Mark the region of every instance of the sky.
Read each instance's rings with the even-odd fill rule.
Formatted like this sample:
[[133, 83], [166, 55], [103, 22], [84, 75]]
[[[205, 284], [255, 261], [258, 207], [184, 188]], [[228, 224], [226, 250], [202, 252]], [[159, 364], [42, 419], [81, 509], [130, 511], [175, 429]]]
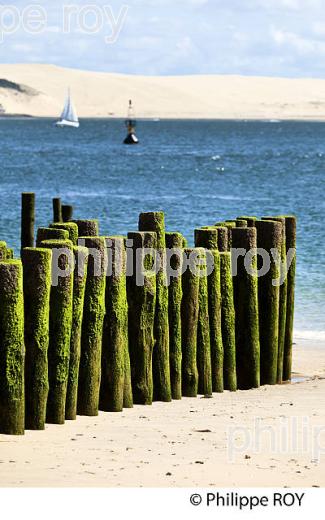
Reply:
[[74, 0], [62, 2], [16, 0], [13, 4], [5, 3], [6, 8], [0, 5], [0, 63], [50, 63], [63, 66], [91, 70], [150, 75], [201, 74], [233, 74], [269, 76], [325, 78], [325, 0], [124, 0], [84, 1]]

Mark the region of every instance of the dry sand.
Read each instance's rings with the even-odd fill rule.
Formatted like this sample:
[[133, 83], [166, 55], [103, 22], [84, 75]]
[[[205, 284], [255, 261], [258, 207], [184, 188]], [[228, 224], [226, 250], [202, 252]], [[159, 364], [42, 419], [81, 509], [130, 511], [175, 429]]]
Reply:
[[[306, 381], [272, 387], [268, 386], [256, 390], [214, 395], [213, 399], [187, 398], [171, 403], [154, 403], [152, 407], [137, 406], [120, 414], [104, 413], [92, 418], [81, 417], [62, 426], [48, 425], [45, 432], [26, 432], [25, 437], [9, 437], [0, 435], [0, 486], [158, 486], [309, 486], [325, 486], [325, 453], [317, 464], [309, 447], [302, 453], [302, 428], [307, 429], [307, 441], [312, 442], [315, 427], [325, 425], [325, 343], [300, 340], [294, 351], [294, 376], [304, 376]], [[270, 446], [269, 433], [261, 434], [261, 450], [258, 454], [253, 445], [245, 447], [241, 452], [236, 453], [233, 464], [229, 462], [229, 428], [246, 427], [250, 439], [254, 439], [255, 418], [259, 418], [260, 427], [273, 426], [278, 440], [274, 450]], [[294, 416], [298, 423], [298, 452], [279, 444], [279, 437], [286, 427], [292, 442], [295, 429]], [[238, 442], [244, 440], [240, 431], [234, 435]], [[325, 450], [325, 430], [320, 439]]]
[[[153, 77], [93, 72], [62, 68], [50, 65], [28, 64], [3, 65], [0, 68], [0, 103], [8, 114], [19, 114], [56, 117], [61, 113], [67, 89], [70, 85], [79, 116], [85, 117], [125, 117], [129, 97], [134, 100], [137, 117], [156, 118], [210, 118], [253, 119], [325, 119], [325, 80], [311, 79], [294, 79], [278, 78], [210, 75]], [[1, 88], [1, 78], [13, 82], [23, 88]]]

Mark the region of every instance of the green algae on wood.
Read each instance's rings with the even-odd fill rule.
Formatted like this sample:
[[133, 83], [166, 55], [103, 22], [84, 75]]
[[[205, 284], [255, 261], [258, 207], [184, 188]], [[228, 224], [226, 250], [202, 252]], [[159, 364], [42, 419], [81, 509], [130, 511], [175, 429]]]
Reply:
[[[281, 257], [282, 239], [282, 227], [281, 222], [256, 220], [257, 238], [257, 245], [259, 249], [263, 249], [265, 258], [262, 258], [261, 254], [258, 255], [258, 270], [260, 271], [262, 267], [266, 267], [266, 273], [259, 277], [258, 283], [259, 303], [260, 352], [261, 363], [260, 364], [260, 376], [262, 385], [267, 384], [273, 385], [277, 383], [278, 344], [279, 336], [279, 311], [280, 289], [279, 285], [280, 271], [280, 266], [271, 253], [271, 249], [277, 249], [279, 258]], [[267, 259], [267, 264], [263, 265]]]
[[229, 250], [228, 237], [229, 236], [228, 229], [226, 226], [215, 226], [214, 228], [217, 230], [218, 234], [218, 245], [217, 249], [221, 252], [225, 252]]
[[157, 233], [157, 252], [160, 257], [161, 266], [157, 274], [157, 291], [155, 321], [155, 346], [153, 354], [154, 399], [166, 402], [172, 401], [170, 375], [169, 352], [169, 334], [168, 311], [168, 290], [166, 278], [166, 249], [164, 212], [149, 212], [147, 213], [140, 213], [139, 218], [139, 231], [149, 231]]
[[52, 199], [53, 211], [53, 222], [57, 222], [58, 223], [62, 222], [62, 210], [61, 199], [59, 198], [54, 198]]
[[243, 220], [247, 222], [247, 227], [255, 227], [255, 223], [257, 219], [257, 217], [253, 216], [241, 216], [237, 217], [236, 221], [239, 220]]
[[[223, 222], [219, 222], [215, 223], [215, 227], [220, 228], [218, 227], [227, 228], [228, 232], [228, 244], [227, 242], [228, 251], [230, 251], [232, 246], [232, 229], [236, 227], [236, 221], [227, 221]], [[219, 251], [221, 251], [224, 249], [219, 248]]]
[[37, 233], [36, 246], [39, 248], [43, 240], [69, 240], [69, 233], [68, 231], [64, 229], [40, 227], [39, 229], [38, 227]]
[[52, 251], [44, 248], [25, 248], [22, 252], [25, 319], [25, 346], [26, 350], [25, 365], [25, 429], [40, 430], [45, 429], [47, 399], [49, 390], [48, 373], [49, 320], [50, 307]]
[[63, 222], [68, 222], [72, 220], [73, 214], [73, 206], [71, 205], [62, 205], [62, 218]]
[[98, 415], [101, 368], [102, 336], [103, 332], [103, 325], [105, 310], [106, 258], [106, 246], [104, 237], [81, 237], [82, 241], [89, 251], [87, 277], [84, 304], [84, 311], [82, 327], [81, 346], [81, 355], [79, 373], [77, 412], [79, 415], [94, 416]]
[[[196, 397], [198, 390], [197, 348], [198, 325], [199, 309], [199, 285], [200, 279], [195, 270], [187, 268], [183, 274], [182, 279], [182, 287], [183, 295], [181, 307], [182, 331], [182, 395], [186, 397]], [[184, 257], [189, 261], [191, 256], [196, 250], [192, 248], [186, 248], [184, 251]]]
[[279, 216], [275, 217], [262, 217], [262, 220], [273, 220], [281, 223], [282, 227], [282, 237], [281, 260], [281, 276], [283, 281], [280, 288], [279, 315], [279, 328], [278, 351], [277, 374], [277, 383], [282, 383], [283, 377], [283, 366], [284, 350], [286, 331], [286, 324], [287, 302], [287, 280], [286, 257], [287, 253], [286, 244], [286, 229], [285, 218]]
[[[77, 245], [78, 241], [78, 227], [75, 223], [71, 222], [59, 223], [61, 222], [55, 222], [51, 224], [50, 223], [50, 228], [54, 228], [56, 229], [68, 231], [69, 235], [69, 240], [71, 240], [73, 244], [73, 245]], [[79, 244], [82, 245], [84, 244]]]
[[[156, 276], [152, 268], [154, 264], [154, 260], [153, 255], [155, 254], [157, 245], [157, 235], [153, 232], [129, 232], [127, 242], [132, 253], [132, 258], [128, 257], [128, 270], [130, 274], [127, 278], [127, 291], [129, 314], [128, 327], [129, 325], [129, 346], [131, 365], [132, 386], [134, 403], [139, 404], [151, 405], [153, 398], [153, 378], [152, 361], [154, 345], [154, 326], [156, 302]], [[141, 281], [137, 279], [139, 273], [140, 265], [143, 265], [143, 277]], [[144, 249], [153, 253], [151, 254], [144, 255]]]
[[[50, 298], [50, 307], [49, 328], [50, 332], [48, 354], [49, 386], [49, 391], [47, 405], [46, 423], [63, 424], [65, 421], [65, 407], [69, 368], [70, 348], [73, 302], [73, 265], [74, 261], [71, 241], [55, 240], [46, 240], [42, 242], [41, 246], [52, 250], [52, 284]], [[59, 275], [55, 276], [59, 267], [60, 271]]]
[[182, 291], [182, 282], [183, 246], [184, 238], [182, 234], [177, 232], [166, 232], [166, 245], [168, 253], [169, 264], [172, 270], [168, 288], [168, 305], [169, 327], [170, 363], [171, 384], [172, 398], [176, 400], [181, 399], [182, 395], [182, 350], [181, 327], [181, 313]]
[[296, 216], [284, 216], [285, 220], [286, 234], [286, 242], [287, 256], [290, 250], [293, 254], [293, 258], [288, 271], [287, 280], [287, 301], [286, 324], [286, 328], [283, 363], [283, 381], [287, 381], [291, 380], [292, 364], [292, 354], [293, 334], [294, 312], [295, 284], [296, 260]]
[[100, 410], [115, 412], [123, 411], [124, 395], [125, 369], [125, 354], [128, 347], [128, 310], [126, 288], [126, 254], [123, 237], [106, 237], [106, 245], [108, 253], [108, 270], [106, 280], [106, 311], [103, 330], [102, 349], [100, 399]]
[[6, 258], [7, 260], [11, 260], [14, 259], [14, 250], [11, 248], [7, 248], [6, 253]]
[[24, 434], [24, 360], [25, 356], [24, 337], [24, 313], [23, 290], [23, 274], [21, 261], [17, 260], [0, 261], [0, 434], [19, 435]]
[[99, 235], [99, 223], [97, 219], [91, 219], [75, 220], [75, 219], [71, 222], [73, 222], [77, 225], [79, 237], [91, 237], [89, 236], [95, 237]]
[[0, 241], [0, 261], [2, 260], [6, 260], [7, 258], [7, 245], [5, 241]]
[[260, 384], [260, 353], [259, 332], [258, 299], [257, 258], [256, 252], [257, 242], [256, 228], [235, 228], [232, 233], [233, 254], [237, 248], [244, 250], [249, 255], [247, 266], [243, 254], [233, 258], [233, 265], [236, 260], [236, 272], [233, 278], [234, 296], [236, 327], [236, 349], [237, 383], [238, 389], [244, 390], [254, 388], [258, 388]]
[[213, 264], [213, 270], [208, 276], [208, 303], [210, 333], [212, 390], [215, 392], [223, 392], [224, 385], [223, 382], [223, 349], [221, 323], [221, 301], [220, 278], [220, 257], [218, 249], [220, 229], [225, 232], [223, 236], [226, 240], [225, 247], [227, 249], [227, 228], [204, 228], [206, 229], [195, 230], [195, 245], [198, 247], [204, 247], [209, 250]]
[[248, 225], [247, 220], [243, 219], [241, 219], [237, 218], [236, 221], [236, 227], [239, 228], [246, 228]]
[[81, 350], [81, 338], [83, 314], [85, 290], [86, 286], [88, 259], [88, 249], [80, 246], [74, 246], [73, 249], [75, 264], [73, 279], [73, 298], [72, 321], [70, 344], [70, 353], [68, 378], [65, 415], [66, 420], [75, 420], [77, 411], [78, 382], [79, 378], [79, 370]]
[[236, 349], [235, 326], [235, 315], [233, 289], [232, 273], [231, 252], [220, 252], [220, 275], [221, 297], [221, 316], [222, 338], [224, 354], [224, 389], [232, 391], [236, 391], [237, 387], [236, 366]]
[[34, 237], [35, 215], [35, 193], [22, 193], [21, 206], [21, 250], [25, 247], [34, 247]]

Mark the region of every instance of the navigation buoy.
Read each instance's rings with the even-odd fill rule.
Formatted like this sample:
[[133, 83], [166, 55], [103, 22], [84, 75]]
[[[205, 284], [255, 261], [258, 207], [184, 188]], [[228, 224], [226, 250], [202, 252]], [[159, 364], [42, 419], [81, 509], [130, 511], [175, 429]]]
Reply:
[[133, 144], [137, 144], [140, 142], [135, 134], [136, 120], [135, 121], [134, 111], [132, 103], [132, 100], [129, 100], [128, 114], [125, 123], [127, 130], [127, 135], [125, 139], [124, 140], [124, 144], [133, 145]]

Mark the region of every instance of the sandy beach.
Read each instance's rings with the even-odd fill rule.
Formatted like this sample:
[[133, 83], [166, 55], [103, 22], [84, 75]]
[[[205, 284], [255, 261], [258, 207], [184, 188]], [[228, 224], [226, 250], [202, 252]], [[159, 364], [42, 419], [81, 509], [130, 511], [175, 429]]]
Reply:
[[[156, 487], [177, 486], [181, 487], [200, 486], [325, 486], [325, 462], [323, 454], [317, 463], [310, 447], [315, 440], [316, 428], [324, 425], [325, 413], [325, 341], [298, 340], [295, 344], [293, 371], [297, 382], [235, 393], [214, 394], [212, 399], [196, 398], [184, 398], [171, 404], [157, 403], [150, 407], [137, 406], [120, 414], [100, 413], [99, 417], [81, 417], [62, 426], [47, 425], [45, 433], [27, 431], [25, 437], [8, 437], [0, 434], [0, 486], [61, 486]], [[256, 424], [261, 430], [272, 426], [276, 441], [275, 448], [270, 445], [270, 434], [264, 431], [257, 443]], [[235, 443], [233, 462], [229, 462], [230, 455], [229, 444], [232, 438]], [[284, 431], [289, 440], [289, 448], [279, 441]], [[319, 435], [318, 443], [325, 448], [325, 431]], [[307, 432], [307, 445], [303, 445], [303, 431]], [[291, 444], [294, 436], [298, 445]]]
[[325, 120], [325, 80], [313, 79], [291, 79], [271, 77], [256, 77], [232, 75], [152, 76], [129, 75], [110, 73], [103, 73], [63, 68], [51, 65], [27, 64], [0, 64], [0, 104], [7, 114], [25, 115], [44, 117], [58, 117], [62, 110], [67, 88], [71, 87], [73, 97], [78, 113], [82, 117], [126, 117], [128, 99], [132, 98], [136, 108], [136, 116], [140, 118], [174, 118], [249, 119], [266, 119]]

